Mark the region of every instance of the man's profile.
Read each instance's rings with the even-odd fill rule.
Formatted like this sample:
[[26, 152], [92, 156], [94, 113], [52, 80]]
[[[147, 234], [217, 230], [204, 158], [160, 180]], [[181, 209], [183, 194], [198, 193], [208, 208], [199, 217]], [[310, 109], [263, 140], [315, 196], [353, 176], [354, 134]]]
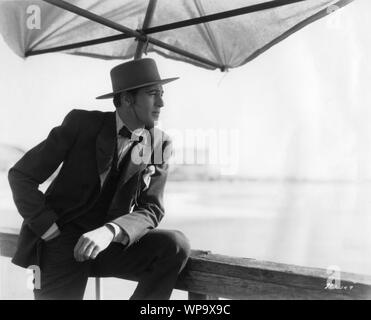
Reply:
[[[26, 153], [9, 171], [9, 181], [17, 209], [24, 219], [13, 263], [26, 268], [31, 265], [39, 266], [41, 271], [40, 289], [34, 289], [35, 299], [82, 299], [89, 276], [128, 278], [139, 282], [131, 299], [169, 299], [177, 277], [185, 265], [190, 253], [190, 246], [186, 237], [179, 231], [156, 229], [164, 214], [163, 196], [168, 170], [167, 155], [160, 161], [154, 161], [154, 153], [167, 154], [171, 143], [165, 133], [155, 127], [163, 105], [163, 85], [178, 78], [161, 79], [154, 60], [146, 58], [123, 63], [110, 70], [113, 92], [97, 98], [113, 98], [116, 112], [73, 110], [67, 115], [61, 125], [53, 129], [45, 140]], [[133, 161], [132, 154], [148, 143], [151, 151], [139, 161]], [[62, 163], [61, 169], [44, 194], [39, 189], [39, 185], [48, 179]]]

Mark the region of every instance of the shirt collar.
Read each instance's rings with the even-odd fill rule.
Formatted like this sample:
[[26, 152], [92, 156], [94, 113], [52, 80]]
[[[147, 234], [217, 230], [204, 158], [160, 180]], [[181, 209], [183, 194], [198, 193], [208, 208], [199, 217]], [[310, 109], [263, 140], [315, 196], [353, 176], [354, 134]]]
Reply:
[[[132, 134], [133, 133], [126, 125], [122, 119], [120, 117], [117, 111], [115, 112], [116, 120], [116, 132], [117, 136], [119, 136], [119, 132], [123, 126], [126, 126], [129, 130]], [[134, 133], [135, 136], [140, 137], [142, 134], [144, 130], [144, 128], [139, 128], [135, 130]]]

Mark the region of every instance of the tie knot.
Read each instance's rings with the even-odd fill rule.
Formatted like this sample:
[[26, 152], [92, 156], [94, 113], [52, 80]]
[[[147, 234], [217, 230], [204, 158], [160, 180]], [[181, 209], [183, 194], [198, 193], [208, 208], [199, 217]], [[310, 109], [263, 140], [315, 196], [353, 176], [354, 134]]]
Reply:
[[120, 135], [125, 138], [130, 139], [131, 139], [132, 135], [132, 132], [125, 126], [124, 126], [120, 129], [119, 134]]
[[142, 142], [143, 138], [141, 135], [136, 134], [136, 131], [132, 132], [125, 126], [124, 126], [120, 129], [119, 134], [119, 135], [130, 140], [130, 141], [141, 142]]

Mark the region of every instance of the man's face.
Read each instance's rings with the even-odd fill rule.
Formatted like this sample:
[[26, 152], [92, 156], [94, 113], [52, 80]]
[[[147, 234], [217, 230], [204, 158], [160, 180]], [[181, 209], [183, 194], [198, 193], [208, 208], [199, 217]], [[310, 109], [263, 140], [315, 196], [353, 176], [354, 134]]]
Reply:
[[135, 101], [133, 107], [135, 108], [136, 114], [139, 119], [145, 126], [149, 127], [153, 127], [158, 120], [160, 115], [160, 110], [164, 105], [162, 97], [164, 92], [161, 85], [153, 85], [148, 87], [140, 88], [137, 92], [135, 97]]

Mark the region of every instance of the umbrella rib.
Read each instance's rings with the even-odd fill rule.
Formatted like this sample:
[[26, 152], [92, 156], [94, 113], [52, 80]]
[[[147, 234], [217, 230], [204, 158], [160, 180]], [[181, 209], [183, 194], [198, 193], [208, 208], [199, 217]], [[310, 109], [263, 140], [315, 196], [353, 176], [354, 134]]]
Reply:
[[71, 4], [65, 1], [59, 0], [43, 0], [43, 1], [71, 12], [79, 15], [93, 21], [111, 28], [118, 31], [136, 38], [141, 41], [151, 43], [157, 46], [197, 61], [202, 63], [216, 68], [220, 68], [223, 72], [226, 67], [215, 62], [178, 48], [151, 37], [149, 37], [142, 33], [131, 29], [105, 18]]
[[25, 56], [26, 57], [43, 54], [62, 51], [72, 49], [83, 47], [100, 44], [110, 42], [127, 39], [133, 37], [131, 35], [123, 34], [119, 34], [117, 35], [100, 38], [93, 39], [80, 42], [73, 43], [65, 45], [53, 47], [52, 48], [36, 50], [32, 50], [26, 51]]
[[185, 20], [153, 27], [143, 30], [147, 34], [149, 34], [161, 32], [190, 26], [203, 23], [215, 21], [219, 20], [247, 14], [283, 6], [300, 2], [307, 1], [309, 0], [277, 0], [273, 1], [270, 1], [254, 5], [239, 8], [214, 14], [207, 15], [195, 18]]
[[[156, 33], [172, 30], [185, 27], [218, 20], [246, 14], [277, 7], [304, 1], [307, 0], [278, 0], [276, 1], [271, 1], [250, 6], [240, 8], [215, 14], [213, 14], [195, 18], [148, 28], [143, 27], [141, 31], [145, 35]], [[112, 36], [104, 37], [85, 41], [73, 43], [66, 45], [45, 49], [28, 51], [25, 54], [26, 57], [36, 55], [55, 52], [77, 48], [100, 44], [115, 41], [136, 37], [125, 33]], [[142, 44], [142, 41], [138, 42]], [[43, 0], [47, 2], [47, 0]]]
[[[223, 63], [223, 60], [219, 52], [218, 44], [217, 42], [214, 34], [209, 23], [205, 23], [200, 26], [200, 31], [201, 35], [204, 39], [209, 45], [219, 63]], [[200, 0], [195, 0], [194, 3], [197, 10], [200, 15], [201, 13], [201, 15], [205, 13], [205, 11]]]

